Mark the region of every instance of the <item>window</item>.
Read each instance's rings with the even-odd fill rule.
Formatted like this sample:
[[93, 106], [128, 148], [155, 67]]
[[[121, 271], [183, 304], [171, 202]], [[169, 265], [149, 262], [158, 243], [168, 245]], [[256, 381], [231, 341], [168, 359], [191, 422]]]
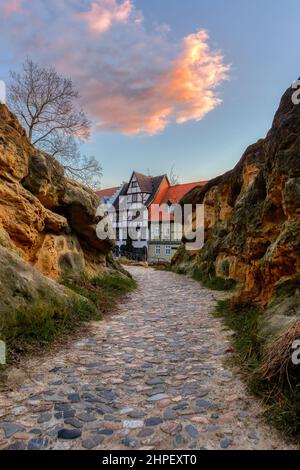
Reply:
[[159, 239], [160, 235], [160, 229], [159, 225], [155, 224], [152, 224], [151, 227], [151, 235], [153, 239]]
[[163, 228], [163, 232], [164, 238], [166, 240], [170, 240], [170, 226], [166, 225], [168, 226], [164, 226]]
[[161, 254], [161, 249], [160, 245], [157, 245], [155, 250], [156, 254], [156, 256], [160, 256]]
[[169, 245], [165, 246], [165, 255], [167, 256], [171, 256], [171, 246], [167, 246]]
[[176, 241], [180, 241], [182, 239], [183, 233], [182, 225], [178, 224], [175, 224], [174, 229], [174, 240]]
[[132, 197], [132, 203], [137, 203], [138, 201], [138, 195], [137, 194], [133, 194]]
[[138, 186], [138, 185], [137, 181], [133, 181], [132, 184], [132, 188], [137, 188]]

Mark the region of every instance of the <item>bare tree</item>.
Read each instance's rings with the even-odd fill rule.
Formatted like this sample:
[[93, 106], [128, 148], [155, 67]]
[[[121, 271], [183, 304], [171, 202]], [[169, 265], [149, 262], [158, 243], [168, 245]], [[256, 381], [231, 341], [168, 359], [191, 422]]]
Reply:
[[178, 175], [175, 174], [175, 166], [174, 164], [171, 168], [170, 172], [168, 176], [169, 181], [172, 186], [178, 185], [180, 183], [180, 179]]
[[102, 173], [101, 166], [94, 157], [86, 157], [79, 152], [79, 143], [84, 141], [90, 136], [91, 123], [82, 110], [77, 107], [75, 103], [79, 96], [78, 92], [74, 89], [71, 79], [60, 76], [53, 67], [41, 67], [28, 58], [23, 65], [22, 73], [11, 72], [11, 82], [8, 89], [8, 104], [26, 129], [30, 142], [53, 156], [63, 164], [68, 175], [90, 186], [98, 186]]
[[86, 139], [89, 135], [90, 127], [90, 123], [84, 113], [75, 107], [74, 102], [79, 97], [78, 93], [74, 88], [71, 79], [60, 77], [53, 67], [43, 68], [28, 58], [23, 65], [22, 73], [11, 72], [11, 81], [8, 94], [9, 102], [14, 111], [28, 130], [28, 136], [33, 145], [36, 145], [51, 138], [54, 133], [62, 132], [68, 135], [76, 135], [81, 138]]
[[78, 143], [74, 137], [70, 136], [63, 138], [57, 135], [57, 139], [53, 139], [51, 143], [53, 143], [53, 154], [56, 158], [65, 168], [66, 175], [94, 189], [99, 189], [101, 184], [101, 180], [103, 173], [101, 164], [96, 159], [94, 156], [87, 156], [82, 154], [79, 149]]

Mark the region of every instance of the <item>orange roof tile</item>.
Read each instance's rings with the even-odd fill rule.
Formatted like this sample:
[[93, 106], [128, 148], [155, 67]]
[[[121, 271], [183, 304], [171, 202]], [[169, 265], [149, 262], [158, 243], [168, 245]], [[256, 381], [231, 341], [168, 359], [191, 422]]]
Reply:
[[207, 182], [193, 182], [195, 183], [179, 184], [174, 186], [170, 186], [162, 196], [162, 200], [157, 203], [161, 204], [170, 202], [173, 204], [179, 203], [184, 196], [189, 192], [196, 187], [203, 186], [207, 184]]
[[[156, 204], [159, 205], [171, 203], [172, 204], [178, 204], [185, 195], [193, 189], [200, 186], [204, 186], [208, 183], [203, 181], [201, 182], [197, 182], [184, 184], [180, 184], [172, 186], [167, 187], [164, 192], [158, 194], [154, 200], [152, 204]], [[152, 222], [155, 221], [155, 216], [152, 212], [150, 207], [149, 218]], [[160, 221], [164, 218], [162, 214], [159, 215]], [[172, 214], [169, 216], [172, 221], [174, 216]]]

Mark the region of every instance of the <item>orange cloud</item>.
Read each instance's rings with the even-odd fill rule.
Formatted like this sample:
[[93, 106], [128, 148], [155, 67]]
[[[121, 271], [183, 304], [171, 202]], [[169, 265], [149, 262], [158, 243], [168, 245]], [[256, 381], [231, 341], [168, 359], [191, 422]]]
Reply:
[[87, 12], [80, 14], [81, 18], [86, 21], [91, 32], [96, 33], [103, 33], [109, 30], [111, 26], [114, 22], [121, 23], [126, 22], [132, 11], [133, 7], [131, 0], [125, 0], [121, 5], [117, 4], [116, 0], [102, 0], [99, 2], [96, 1], [91, 4], [91, 9]]
[[210, 50], [207, 42], [209, 38], [206, 31], [202, 31], [188, 36], [184, 40], [184, 51], [170, 71], [164, 78], [161, 87], [164, 92], [164, 94], [173, 105], [173, 111], [176, 122], [180, 124], [192, 120], [200, 120], [209, 112], [223, 101], [217, 97], [215, 91], [216, 87], [223, 81], [227, 79], [230, 66], [224, 64], [223, 56], [219, 53], [214, 53]]
[[101, 84], [95, 80], [90, 84], [87, 99], [87, 104], [93, 116], [98, 120], [100, 128], [118, 131], [128, 135], [133, 135], [144, 133], [152, 135], [164, 130], [172, 120], [180, 124], [193, 120], [199, 121], [223, 101], [217, 96], [216, 89], [223, 81], [227, 79], [230, 66], [226, 65], [221, 54], [211, 51], [208, 44], [208, 35], [205, 30], [185, 37], [183, 44], [183, 52], [162, 72], [157, 74], [152, 80], [146, 76], [142, 77], [136, 82], [119, 89], [112, 83]]
[[5, 1], [3, 6], [2, 7], [3, 14], [6, 16], [9, 16], [15, 13], [20, 13], [22, 10], [22, 6], [23, 0], [7, 0], [9, 1]]
[[[187, 36], [181, 41], [174, 41], [174, 36], [170, 38], [170, 29], [165, 25], [144, 23], [142, 12], [135, 8], [133, 0], [71, 0], [64, 2], [60, 0], [52, 0], [45, 5], [45, 0], [12, 0], [8, 1], [0, 0], [0, 5], [6, 4], [8, 13], [16, 12], [21, 6], [31, 17], [30, 21], [20, 21], [24, 11], [12, 15], [9, 22], [0, 14], [1, 37], [6, 39], [10, 47], [15, 46], [22, 60], [29, 50], [34, 59], [46, 65], [53, 64], [60, 73], [71, 76], [80, 93], [84, 108], [93, 119], [98, 130], [118, 132], [128, 135], [148, 134], [153, 135], [163, 131], [170, 123], [175, 122], [180, 125], [189, 121], [199, 121], [222, 102], [218, 93], [218, 88], [228, 77], [229, 68], [220, 52], [211, 49], [207, 32], [202, 30]], [[16, 42], [11, 32], [13, 27], [18, 33]], [[33, 28], [31, 23], [36, 20], [39, 27]], [[86, 34], [87, 26], [91, 34]]]

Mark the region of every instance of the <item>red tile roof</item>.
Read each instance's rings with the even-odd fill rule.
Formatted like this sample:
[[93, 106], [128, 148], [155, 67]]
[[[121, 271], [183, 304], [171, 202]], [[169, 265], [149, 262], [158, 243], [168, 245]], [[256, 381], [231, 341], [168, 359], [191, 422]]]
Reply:
[[203, 186], [207, 184], [207, 182], [193, 182], [195, 183], [179, 184], [174, 186], [170, 186], [165, 192], [162, 196], [161, 200], [160, 201], [156, 201], [156, 200], [153, 202], [161, 204], [170, 202], [173, 204], [179, 203], [184, 196], [189, 192], [196, 187]]
[[[201, 182], [197, 182], [184, 184], [180, 184], [166, 188], [164, 192], [160, 194], [154, 199], [152, 204], [160, 205], [165, 204], [178, 204], [185, 195], [193, 189], [200, 186], [204, 186], [208, 183], [203, 181]], [[157, 219], [150, 207], [149, 215], [149, 219], [153, 222]], [[167, 217], [166, 221], [174, 219], [174, 215], [170, 213]], [[165, 220], [165, 216], [160, 212], [159, 217], [160, 221]]]
[[109, 188], [102, 190], [96, 192], [96, 193], [100, 198], [105, 197], [112, 197], [116, 192], [119, 188], [120, 187], [112, 187], [114, 188]]
[[[203, 186], [207, 184], [207, 182], [197, 182], [184, 184], [180, 184], [172, 186], [168, 186], [168, 180], [165, 176], [155, 177], [147, 177], [136, 172], [140, 185], [142, 181], [143, 191], [145, 191], [146, 186], [150, 188], [150, 182], [151, 184], [153, 193], [150, 198], [149, 203], [150, 204], [149, 219], [153, 221], [154, 218], [151, 214], [151, 205], [154, 204], [160, 205], [165, 204], [175, 204], [180, 203], [181, 199], [189, 192], [196, 187]], [[96, 193], [100, 198], [107, 197], [112, 197], [117, 191], [120, 187], [114, 187], [98, 191]], [[121, 193], [126, 194], [128, 184], [123, 184], [123, 190]], [[159, 191], [159, 186], [164, 180], [164, 184]], [[172, 213], [171, 215], [171, 221], [173, 218]], [[162, 216], [160, 215], [160, 221]]]

